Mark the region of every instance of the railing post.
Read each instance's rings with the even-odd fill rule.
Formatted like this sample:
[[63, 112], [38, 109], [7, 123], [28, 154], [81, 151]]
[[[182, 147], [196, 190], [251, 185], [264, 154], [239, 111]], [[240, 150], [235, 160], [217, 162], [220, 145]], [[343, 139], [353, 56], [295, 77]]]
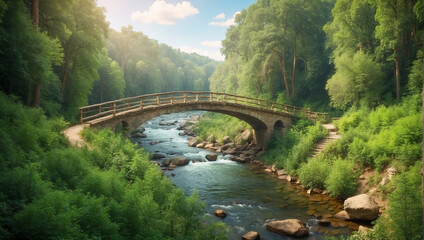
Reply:
[[114, 102], [113, 105], [113, 116], [117, 115], [116, 114], [116, 102]]
[[100, 105], [99, 108], [99, 113], [103, 112], [102, 111], [102, 105]]
[[127, 108], [129, 108], [130, 107], [129, 100], [126, 101]]
[[199, 100], [199, 94], [200, 93], [196, 92], [196, 104]]
[[213, 92], [211, 92], [210, 95], [210, 102], [213, 102]]
[[84, 110], [80, 109], [80, 124], [83, 124], [83, 111]]
[[157, 105], [161, 104], [160, 103], [160, 95], [158, 95], [157, 98]]
[[143, 104], [142, 97], [140, 97], [139, 106], [140, 104], [140, 109], [143, 109]]
[[187, 94], [188, 93], [184, 92], [184, 103], [187, 103]]

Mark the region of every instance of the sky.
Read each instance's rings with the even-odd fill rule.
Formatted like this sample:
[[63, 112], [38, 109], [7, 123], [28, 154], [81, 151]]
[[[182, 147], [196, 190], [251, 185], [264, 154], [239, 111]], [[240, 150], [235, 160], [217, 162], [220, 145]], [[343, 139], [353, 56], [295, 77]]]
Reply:
[[207, 56], [216, 60], [224, 60], [224, 56], [220, 54], [221, 42], [225, 38], [225, 34], [228, 27], [233, 24], [235, 14], [256, 2], [256, 0], [97, 0], [97, 5], [106, 8], [105, 17], [110, 23], [110, 27], [118, 31], [124, 26], [132, 25], [135, 31], [141, 31], [149, 37], [174, 48], [189, 53], [195, 52], [201, 55]]

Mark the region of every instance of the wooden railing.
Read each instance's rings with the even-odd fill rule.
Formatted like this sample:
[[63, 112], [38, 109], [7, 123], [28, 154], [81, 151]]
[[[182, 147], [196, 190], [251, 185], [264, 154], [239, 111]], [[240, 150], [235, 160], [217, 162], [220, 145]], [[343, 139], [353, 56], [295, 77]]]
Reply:
[[144, 108], [170, 104], [179, 104], [203, 102], [215, 102], [236, 104], [253, 107], [261, 109], [265, 109], [292, 115], [302, 115], [307, 118], [313, 120], [327, 120], [327, 113], [311, 112], [310, 109], [302, 108], [274, 102], [270, 101], [223, 93], [205, 92], [171, 92], [167, 93], [163, 93], [151, 94], [127, 98], [96, 104], [80, 108], [80, 124], [84, 123], [88, 121], [107, 116], [114, 116], [119, 113], [136, 109], [142, 110]]

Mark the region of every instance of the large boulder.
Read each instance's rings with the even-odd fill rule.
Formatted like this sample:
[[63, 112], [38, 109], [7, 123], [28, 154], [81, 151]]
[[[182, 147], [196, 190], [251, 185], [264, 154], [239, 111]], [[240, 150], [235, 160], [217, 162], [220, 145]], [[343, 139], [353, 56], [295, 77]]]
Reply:
[[174, 157], [176, 158], [172, 158], [171, 161], [173, 165], [178, 166], [183, 166], [189, 164], [190, 160], [182, 157]]
[[304, 237], [309, 235], [308, 228], [307, 228], [305, 223], [297, 219], [289, 219], [285, 220], [278, 220], [267, 223], [266, 228], [270, 231], [283, 235], [287, 235], [297, 237]]
[[216, 161], [218, 156], [217, 154], [209, 154], [204, 157], [209, 161]]
[[377, 219], [379, 212], [379, 208], [377, 204], [371, 197], [366, 194], [362, 194], [346, 199], [344, 203], [344, 208], [345, 210], [348, 214], [350, 219], [353, 220], [372, 220], [370, 221]]
[[162, 166], [166, 167], [171, 165], [178, 166], [183, 166], [189, 164], [190, 160], [187, 159], [182, 157], [177, 157], [169, 159], [164, 159], [162, 162], [161, 166]]
[[247, 233], [242, 236], [242, 239], [245, 240], [260, 240], [260, 236], [258, 232], [252, 231], [251, 231]]

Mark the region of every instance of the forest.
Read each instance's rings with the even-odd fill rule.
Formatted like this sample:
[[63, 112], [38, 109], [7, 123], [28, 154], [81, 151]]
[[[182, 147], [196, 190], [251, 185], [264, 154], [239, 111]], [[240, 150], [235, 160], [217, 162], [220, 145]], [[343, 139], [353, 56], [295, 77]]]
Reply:
[[41, 106], [48, 116], [61, 115], [72, 122], [77, 116], [78, 108], [89, 104], [150, 93], [185, 90], [205, 91], [209, 89], [209, 78], [218, 63], [208, 58], [195, 54], [187, 54], [149, 38], [142, 33], [133, 31], [131, 26], [123, 27], [120, 32], [110, 29], [104, 14], [105, 9], [97, 7], [95, 1], [76, 1], [38, 0], [37, 12], [32, 7], [35, 1], [2, 1], [0, 7], [1, 12], [0, 41], [1, 50], [0, 55], [0, 77], [2, 81], [0, 88], [4, 93], [16, 95], [26, 106]]
[[[127, 26], [118, 31], [110, 28], [105, 18], [105, 9], [97, 6], [95, 0], [0, 0], [0, 239], [226, 239], [226, 227], [204, 218], [204, 204], [196, 193], [188, 197], [160, 174], [156, 166], [149, 162], [151, 156], [142, 149], [136, 147], [127, 139], [108, 130], [82, 132], [91, 148], [73, 149], [60, 132], [78, 119], [78, 107], [120, 98], [167, 91], [216, 91], [275, 101], [327, 112], [338, 120], [333, 121], [343, 138], [327, 148], [317, 160], [308, 158], [313, 146], [327, 134], [320, 124], [299, 120], [283, 137], [274, 136], [260, 160], [286, 170], [299, 178], [303, 185], [312, 188], [325, 188], [331, 196], [345, 198], [353, 195], [357, 188], [356, 180], [366, 168], [375, 172], [368, 181], [389, 204], [383, 215], [374, 224], [374, 230], [368, 234], [367, 239], [421, 239], [422, 221], [421, 161], [422, 157], [422, 98], [424, 71], [424, 0], [259, 0], [235, 16], [235, 24], [229, 27], [221, 49], [226, 61], [219, 62], [197, 54], [187, 54], [157, 41]], [[399, 172], [388, 185], [380, 186], [381, 172], [393, 165]], [[197, 130], [206, 137], [211, 130], [221, 135], [217, 120], [209, 120]], [[239, 129], [243, 123], [223, 118], [220, 123]], [[355, 234], [351, 239], [362, 239]]]
[[222, 51], [226, 58], [225, 62], [220, 64], [210, 79], [211, 91], [235, 93], [280, 101], [301, 106], [309, 106], [316, 110], [332, 111], [328, 104], [337, 109], [346, 110], [353, 106], [364, 106], [373, 108], [381, 104], [393, 104], [405, 95], [422, 93], [422, 61], [423, 1], [409, 0], [395, 1], [344, 0], [330, 1], [318, 1], [260, 0], [236, 16], [236, 25], [230, 27], [223, 42]]

